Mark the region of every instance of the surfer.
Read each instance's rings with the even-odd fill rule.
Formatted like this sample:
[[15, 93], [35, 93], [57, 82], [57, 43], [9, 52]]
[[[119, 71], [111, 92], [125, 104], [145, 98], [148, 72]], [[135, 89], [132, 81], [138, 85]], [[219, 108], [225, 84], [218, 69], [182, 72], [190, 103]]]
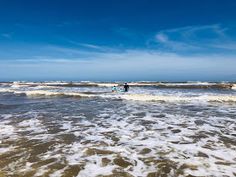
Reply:
[[129, 88], [129, 86], [126, 82], [124, 85], [124, 92], [128, 92]]
[[117, 92], [117, 87], [115, 86], [112, 87], [112, 92]]

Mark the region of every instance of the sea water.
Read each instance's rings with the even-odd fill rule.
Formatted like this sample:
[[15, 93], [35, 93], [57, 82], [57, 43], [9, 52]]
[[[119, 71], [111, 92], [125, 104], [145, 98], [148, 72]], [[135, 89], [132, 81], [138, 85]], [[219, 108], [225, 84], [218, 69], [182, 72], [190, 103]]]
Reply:
[[56, 82], [31, 83], [27, 82], [0, 83], [0, 176], [75, 176], [84, 177], [107, 176], [138, 176], [142, 177], [167, 176], [236, 176], [236, 92], [234, 84], [222, 83], [156, 83], [150, 82], [130, 83], [130, 90], [126, 93], [119, 92], [111, 93], [111, 87], [115, 85], [122, 87], [122, 83], [78, 82], [74, 83]]

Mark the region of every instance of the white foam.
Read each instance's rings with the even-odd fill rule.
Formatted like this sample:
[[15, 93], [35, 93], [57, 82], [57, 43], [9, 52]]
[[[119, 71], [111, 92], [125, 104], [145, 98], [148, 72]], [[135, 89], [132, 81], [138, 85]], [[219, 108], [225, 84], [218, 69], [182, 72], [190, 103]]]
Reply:
[[233, 84], [232, 89], [235, 90], [236, 90], [236, 84]]
[[[14, 148], [10, 147], [0, 147], [0, 154], [3, 154], [7, 152], [12, 150]], [[1, 143], [1, 142], [0, 141], [0, 143]]]
[[216, 83], [202, 82], [191, 82], [179, 83], [175, 82], [177, 83], [171, 82], [167, 83], [159, 82], [154, 82], [148, 81], [150, 82], [144, 81], [140, 82], [132, 82], [128, 84], [131, 86], [208, 86], [217, 85], [220, 83]]
[[15, 139], [17, 138], [17, 136], [15, 132], [15, 127], [11, 125], [9, 125], [10, 121], [8, 120], [4, 120], [6, 121], [1, 121], [0, 124], [0, 138], [1, 140], [4, 139], [8, 138]]
[[26, 94], [28, 96], [38, 96], [36, 95], [41, 96], [39, 95], [44, 96], [64, 96], [62, 95], [67, 96], [72, 96], [87, 97], [92, 97], [95, 95], [81, 93], [75, 92], [61, 92], [42, 90], [32, 90], [28, 91], [14, 91], [14, 93], [19, 94]]
[[171, 86], [189, 86], [193, 85], [196, 86], [201, 85], [205, 85], [203, 86], [207, 85], [211, 86], [212, 85], [216, 85], [217, 83], [202, 82], [189, 82], [185, 83], [161, 83], [162, 85]]
[[110, 175], [112, 174], [112, 170], [116, 167], [112, 166], [107, 166], [103, 167], [98, 164], [92, 164], [94, 163], [89, 164], [89, 162], [84, 168], [84, 170], [81, 170], [78, 176], [79, 177], [86, 177], [90, 176], [91, 177], [95, 177], [99, 175]]
[[10, 88], [0, 88], [0, 92], [14, 92], [14, 90]]
[[143, 101], [162, 101], [173, 102], [180, 101], [184, 102], [201, 101], [208, 101], [227, 102], [236, 102], [236, 96], [234, 95], [216, 95], [218, 96], [211, 95], [207, 95], [194, 97], [178, 96], [168, 96], [156, 95], [138, 94], [126, 94], [122, 95], [119, 95], [120, 98], [128, 100]]
[[72, 129], [71, 122], [64, 122], [62, 126], [62, 129], [69, 131]]
[[116, 83], [96, 83], [98, 86], [103, 87], [109, 87], [118, 86], [118, 84]]
[[[55, 158], [66, 163], [68, 165], [82, 165], [83, 168], [78, 175], [79, 177], [88, 176], [94, 177], [98, 175], [112, 175], [115, 170], [119, 169], [132, 175], [143, 177], [147, 176], [149, 172], [155, 172], [157, 164], [154, 163], [146, 164], [143, 159], [148, 158], [155, 160], [166, 159], [178, 164], [179, 167], [184, 164], [196, 166], [196, 169], [192, 170], [189, 168], [185, 169], [182, 176], [187, 176], [188, 174], [204, 176], [222, 176], [224, 175], [233, 176], [235, 165], [235, 159], [236, 154], [235, 150], [227, 147], [219, 142], [219, 138], [217, 134], [221, 134], [221, 129], [215, 126], [221, 124], [226, 125], [227, 121], [235, 121], [229, 118], [215, 117], [198, 117], [173, 114], [167, 114], [163, 117], [155, 117], [149, 111], [156, 107], [139, 107], [139, 103], [132, 104], [132, 103], [125, 105], [129, 108], [123, 107], [117, 111], [112, 108], [107, 108], [99, 112], [97, 120], [95, 117], [93, 120], [84, 119], [80, 122], [75, 124], [68, 120], [59, 122], [66, 131], [66, 133], [71, 132], [77, 132], [82, 138], [82, 140], [68, 144], [61, 143], [55, 146], [40, 156], [43, 159]], [[115, 165], [113, 161], [117, 156], [122, 157], [132, 164], [126, 168], [122, 168], [117, 165]], [[214, 132], [216, 136], [205, 137], [194, 143], [194, 138], [189, 138], [200, 132]], [[39, 120], [36, 119], [31, 122], [25, 121], [20, 123], [21, 127], [42, 126]], [[109, 151], [113, 154], [86, 154], [87, 150], [92, 148]], [[47, 172], [50, 165], [37, 168], [37, 175], [42, 176]], [[51, 173], [51, 177], [62, 175], [66, 168]], [[200, 126], [196, 125], [193, 121], [203, 119], [206, 123]], [[147, 154], [140, 154], [140, 151], [145, 148], [150, 148], [151, 152]], [[199, 151], [208, 155], [208, 158], [200, 157], [196, 156]], [[101, 164], [104, 157], [112, 161], [107, 165]], [[180, 133], [174, 133], [168, 128], [170, 125], [174, 129], [180, 129]], [[219, 161], [233, 163], [229, 165], [225, 165], [215, 164]], [[132, 110], [131, 114], [124, 116], [125, 109]], [[144, 116], [137, 117], [134, 115], [141, 112], [146, 112]], [[214, 143], [211, 146], [213, 149], [203, 147], [210, 142]], [[230, 132], [234, 132], [234, 126], [227, 126]], [[117, 144], [110, 137], [114, 136], [119, 139]], [[149, 125], [142, 124], [143, 121], [152, 121]], [[174, 176], [173, 169], [169, 175]], [[186, 124], [186, 127], [182, 127], [181, 124]], [[91, 139], [89, 143], [83, 143]], [[160, 114], [163, 111], [159, 110]], [[112, 136], [107, 136], [109, 134]]]
[[58, 170], [49, 175], [51, 177], [55, 177], [64, 176], [62, 175], [66, 168], [64, 168], [59, 170]]
[[[69, 96], [90, 97], [95, 97], [114, 98], [119, 98], [128, 100], [141, 101], [156, 101], [177, 102], [192, 102], [196, 101], [201, 102], [213, 102], [211, 101], [220, 102], [236, 102], [236, 95], [212, 95], [194, 96], [168, 95], [160, 95], [140, 94], [98, 94], [100, 93], [93, 94], [89, 94], [77, 92], [65, 92], [61, 91], [41, 90], [30, 90], [28, 91], [15, 91], [13, 92], [17, 94], [25, 94], [28, 96], [56, 96]], [[8, 89], [9, 90], [4, 90], [4, 92], [9, 91], [7, 92], [12, 92], [14, 91]]]
[[[119, 83], [96, 83], [99, 87], [62, 87], [48, 86], [49, 84], [53, 85], [60, 84], [69, 84], [66, 82], [60, 82], [38, 83], [17, 83], [12, 84], [12, 87], [4, 87], [0, 88], [0, 92], [12, 92], [16, 94], [25, 94], [28, 96], [67, 96], [90, 97], [116, 98], [118, 98], [129, 100], [140, 101], [155, 101], [178, 102], [209, 102], [213, 101], [222, 102], [236, 102], [236, 95], [234, 92], [221, 94], [222, 93], [207, 92], [197, 93], [191, 90], [187, 91], [165, 90], [161, 90], [150, 88], [131, 88], [128, 93], [111, 93], [111, 89], [108, 89], [115, 84], [117, 85]], [[200, 85], [213, 84], [217, 83], [163, 83], [166, 85], [184, 85], [193, 84]], [[153, 84], [154, 83], [140, 83], [130, 83], [130, 85]], [[27, 87], [26, 84], [37, 85], [34, 87]], [[232, 89], [235, 89], [235, 83]], [[80, 84], [79, 82], [75, 84]], [[155, 84], [160, 84], [159, 82]]]
[[[30, 139], [48, 140], [52, 137], [48, 134], [45, 133], [47, 133], [47, 129], [41, 122], [41, 121], [35, 118], [30, 118], [32, 119], [25, 120], [19, 123], [17, 127], [17, 131], [18, 133], [27, 131], [30, 132], [28, 135], [24, 135], [26, 136]], [[33, 133], [33, 137], [32, 135]]]
[[33, 175], [36, 177], [40, 177], [44, 175], [44, 174], [48, 172], [48, 169], [44, 166], [42, 167], [37, 169], [37, 172]]

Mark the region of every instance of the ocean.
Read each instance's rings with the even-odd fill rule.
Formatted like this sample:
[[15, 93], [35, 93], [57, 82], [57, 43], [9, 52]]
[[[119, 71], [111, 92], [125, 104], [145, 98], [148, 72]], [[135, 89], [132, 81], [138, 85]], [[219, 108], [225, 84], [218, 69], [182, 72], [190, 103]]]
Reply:
[[111, 177], [133, 177], [178, 176], [236, 176], [236, 83], [229, 83], [187, 82], [179, 83], [137, 82], [128, 83], [130, 87], [129, 92], [111, 92], [111, 88], [115, 85], [122, 88], [122, 82], [62, 82], [0, 82], [0, 176], [21, 176], [28, 177], [33, 176], [68, 177], [72, 176], [85, 177], [94, 177], [98, 176]]

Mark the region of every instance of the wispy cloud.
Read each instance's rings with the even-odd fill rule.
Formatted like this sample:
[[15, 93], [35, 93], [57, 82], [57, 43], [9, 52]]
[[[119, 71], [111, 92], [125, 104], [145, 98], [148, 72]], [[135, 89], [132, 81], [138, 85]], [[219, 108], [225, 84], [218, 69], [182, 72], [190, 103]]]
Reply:
[[12, 33], [2, 33], [1, 36], [5, 38], [10, 39], [12, 38]]
[[159, 33], [155, 36], [158, 41], [162, 43], [166, 43], [169, 42], [168, 36], [163, 33]]
[[79, 49], [81, 48], [76, 47], [78, 48], [72, 47], [67, 47], [56, 45], [47, 45], [43, 47], [44, 49], [49, 51], [53, 52], [57, 51], [55, 52], [63, 53], [67, 55], [73, 56], [76, 55], [81, 55], [86, 54], [89, 52]]
[[162, 51], [163, 49], [163, 48], [168, 50], [169, 51], [175, 52], [189, 50], [187, 51], [192, 50], [190, 51], [200, 49], [198, 46], [194, 45], [193, 45], [190, 43], [184, 42], [180, 40], [172, 40], [170, 35], [165, 34], [165, 32], [158, 32], [160, 33], [156, 34], [155, 38], [156, 42], [158, 42], [159, 43], [162, 48], [163, 46]]
[[97, 45], [84, 43], [80, 43], [80, 47], [81, 46], [88, 48], [95, 49], [102, 50], [105, 48], [103, 46], [99, 46]]
[[75, 46], [78, 48], [80, 48], [80, 50], [84, 50], [87, 51], [85, 50], [92, 52], [109, 52], [121, 50], [119, 48], [109, 47], [110, 46], [101, 45], [90, 43], [83, 43], [68, 39], [67, 39], [64, 41]]
[[189, 26], [178, 28], [163, 30], [155, 34], [154, 41], [161, 47], [163, 47], [168, 50], [178, 52], [185, 51], [190, 53], [195, 51], [200, 52], [208, 52], [210, 51], [215, 52], [213, 51], [218, 52], [217, 49], [221, 49], [234, 50], [234, 46], [236, 45], [236, 40], [235, 40], [229, 36], [228, 36], [227, 32], [228, 28], [222, 27], [222, 25], [216, 24], [212, 24], [214, 25], [193, 26]]
[[228, 43], [220, 44], [211, 44], [212, 47], [220, 49], [230, 50], [231, 51], [236, 50], [236, 42], [231, 42], [233, 43], [229, 42]]

